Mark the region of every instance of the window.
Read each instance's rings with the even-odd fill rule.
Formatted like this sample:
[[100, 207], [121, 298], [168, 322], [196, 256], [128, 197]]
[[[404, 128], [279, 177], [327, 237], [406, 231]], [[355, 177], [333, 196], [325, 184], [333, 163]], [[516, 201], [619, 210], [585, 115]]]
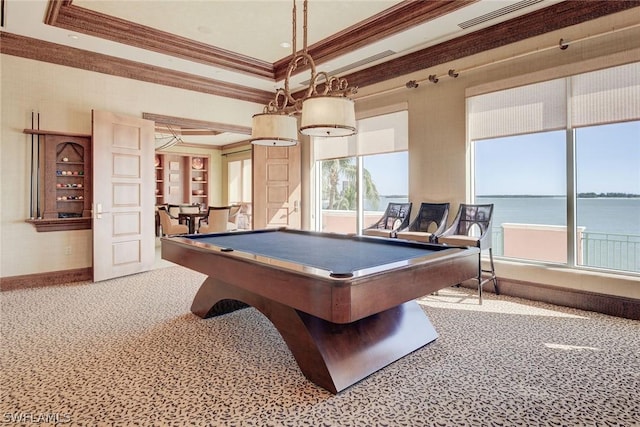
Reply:
[[328, 232], [357, 233], [357, 173], [357, 157], [348, 157], [337, 159], [325, 160], [320, 162], [321, 178], [321, 191], [320, 195], [321, 223], [320, 230]]
[[351, 233], [359, 233], [362, 229], [378, 220], [389, 202], [396, 201], [408, 202], [408, 155], [407, 151], [408, 115], [406, 110], [394, 113], [358, 120], [358, 134], [353, 137], [324, 139], [314, 137], [314, 151], [317, 162], [318, 206], [316, 229], [328, 232]]
[[493, 246], [494, 254], [514, 258], [567, 263], [566, 236], [566, 184], [565, 131], [550, 131], [516, 136], [477, 141], [475, 145], [475, 203], [494, 203], [493, 234]]
[[251, 188], [251, 174], [252, 170], [251, 159], [242, 159], [244, 160], [228, 161], [228, 199], [230, 204], [246, 203], [250, 203], [252, 198]]
[[493, 242], [494, 254], [505, 257], [623, 271], [640, 272], [640, 146], [640, 62], [472, 97], [467, 99], [469, 136], [472, 148], [472, 185], [475, 202], [494, 202]]
[[243, 158], [245, 159], [229, 160], [227, 164], [228, 194], [228, 203], [234, 205], [240, 205], [241, 209], [233, 220], [239, 229], [251, 229], [251, 212], [252, 190], [252, 162], [250, 158]]
[[389, 202], [405, 203], [409, 201], [408, 192], [408, 151], [388, 153], [366, 156], [362, 158], [363, 169], [362, 186], [364, 219], [363, 228], [368, 227], [379, 219]]
[[576, 171], [577, 185], [576, 222], [578, 226], [578, 254], [577, 261], [579, 265], [640, 272], [640, 122], [636, 121], [581, 128], [576, 130]]

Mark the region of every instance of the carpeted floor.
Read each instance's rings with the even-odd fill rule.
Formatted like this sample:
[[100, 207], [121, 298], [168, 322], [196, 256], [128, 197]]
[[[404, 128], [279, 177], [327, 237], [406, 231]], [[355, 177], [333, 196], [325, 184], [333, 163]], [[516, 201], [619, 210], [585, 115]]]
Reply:
[[335, 396], [305, 380], [276, 329], [257, 311], [250, 308], [205, 321], [191, 314], [188, 308], [204, 276], [181, 267], [172, 267], [94, 284], [87, 283], [1, 293], [1, 376], [0, 425], [54, 425], [97, 426], [477, 426], [640, 426], [640, 322], [489, 294], [481, 307], [471, 290], [450, 288], [420, 301], [441, 336], [436, 341], [398, 361]]

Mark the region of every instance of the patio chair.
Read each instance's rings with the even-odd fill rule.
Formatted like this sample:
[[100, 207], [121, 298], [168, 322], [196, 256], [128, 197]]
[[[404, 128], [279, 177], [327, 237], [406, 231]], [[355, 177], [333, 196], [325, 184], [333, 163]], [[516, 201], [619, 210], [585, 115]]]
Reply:
[[397, 238], [428, 243], [435, 242], [437, 237], [444, 231], [446, 227], [450, 204], [448, 203], [421, 203], [418, 214], [407, 228], [397, 232]]
[[384, 214], [377, 222], [363, 230], [362, 233], [367, 236], [384, 237], [395, 237], [398, 230], [405, 228], [409, 225], [412, 203], [408, 202], [409, 203], [389, 203]]
[[[484, 284], [488, 282], [493, 281], [495, 293], [499, 293], [492, 253], [492, 224], [493, 204], [460, 204], [457, 214], [451, 226], [444, 231], [437, 239], [437, 243], [448, 245], [476, 247], [480, 249], [478, 260], [478, 274], [477, 278], [478, 286], [479, 303], [482, 304], [482, 289]], [[481, 260], [482, 251], [488, 248], [490, 263], [490, 270], [483, 270]], [[482, 273], [490, 273], [489, 277], [483, 280]]]

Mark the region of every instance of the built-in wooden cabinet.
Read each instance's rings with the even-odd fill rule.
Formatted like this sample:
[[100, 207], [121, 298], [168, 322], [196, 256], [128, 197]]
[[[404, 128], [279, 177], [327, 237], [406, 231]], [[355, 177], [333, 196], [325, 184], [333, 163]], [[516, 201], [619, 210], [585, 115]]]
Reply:
[[155, 189], [156, 205], [164, 204], [165, 190], [164, 185], [165, 181], [164, 170], [164, 156], [156, 153], [155, 158], [155, 181], [156, 179]]
[[33, 138], [38, 138], [32, 145], [35, 149], [32, 164], [32, 199], [31, 217], [28, 221], [34, 224], [38, 231], [53, 231], [91, 228], [92, 210], [91, 136], [87, 135], [69, 134], [29, 129], [25, 129], [25, 133], [31, 134]]
[[91, 171], [90, 138], [85, 138], [54, 135], [45, 135], [46, 152], [45, 175], [45, 207], [43, 218], [72, 218], [91, 217]]
[[156, 153], [155, 158], [156, 183], [155, 194], [157, 204], [200, 204], [204, 209], [209, 203], [209, 158], [205, 156], [197, 156], [168, 153]]
[[208, 169], [208, 158], [204, 157], [190, 157], [190, 184], [188, 191], [191, 196], [191, 204], [199, 204], [204, 206], [208, 206], [208, 178], [209, 174]]

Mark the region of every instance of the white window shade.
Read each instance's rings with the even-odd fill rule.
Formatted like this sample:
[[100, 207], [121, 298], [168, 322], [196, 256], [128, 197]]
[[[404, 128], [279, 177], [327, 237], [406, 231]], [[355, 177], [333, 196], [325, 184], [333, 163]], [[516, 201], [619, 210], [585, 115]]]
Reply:
[[356, 135], [345, 137], [337, 137], [329, 138], [313, 137], [315, 160], [322, 160], [403, 151], [408, 150], [408, 111], [399, 111], [392, 113], [358, 120], [357, 124], [358, 130]]
[[573, 127], [591, 126], [623, 121], [640, 120], [640, 63], [633, 63], [620, 66], [577, 75], [571, 78], [571, 118]]
[[476, 96], [468, 98], [468, 124], [469, 136], [471, 140], [476, 140], [501, 137], [561, 129], [566, 127], [566, 84], [563, 78]]
[[241, 174], [242, 170], [242, 161], [233, 161], [228, 163], [228, 200], [235, 201], [241, 200], [242, 194], [242, 178]]

